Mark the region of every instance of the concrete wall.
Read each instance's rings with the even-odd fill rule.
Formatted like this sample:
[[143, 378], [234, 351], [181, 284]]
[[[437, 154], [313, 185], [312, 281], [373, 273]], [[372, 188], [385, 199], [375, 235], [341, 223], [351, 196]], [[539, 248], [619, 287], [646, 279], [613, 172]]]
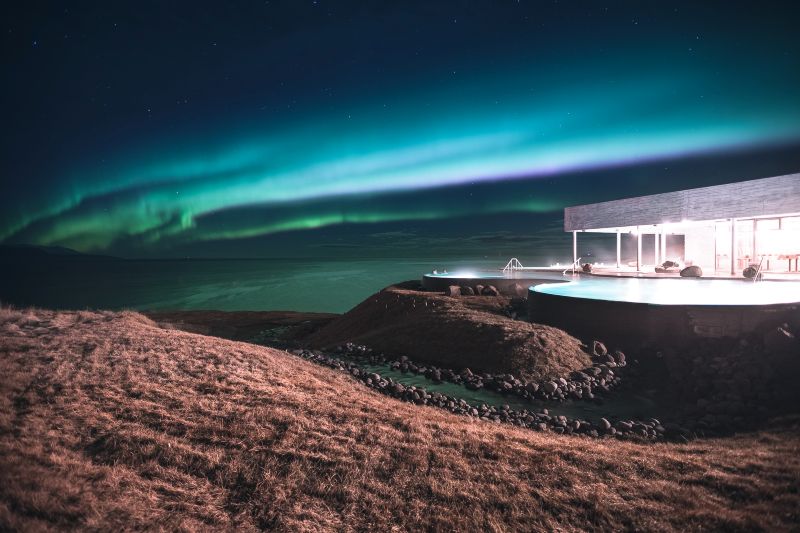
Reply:
[[709, 220], [795, 213], [800, 213], [800, 173], [728, 184], [572, 207], [565, 208], [565, 231], [612, 228], [629, 226], [661, 224], [667, 222], [675, 223], [684, 220]]
[[564, 330], [585, 342], [596, 339], [624, 349], [636, 349], [642, 346], [662, 347], [696, 343], [701, 338], [734, 337], [783, 322], [797, 320], [800, 304], [781, 304], [758, 306], [703, 306], [655, 305], [597, 300], [561, 296], [536, 292], [531, 289], [528, 298], [529, 320], [534, 323], [550, 325]]

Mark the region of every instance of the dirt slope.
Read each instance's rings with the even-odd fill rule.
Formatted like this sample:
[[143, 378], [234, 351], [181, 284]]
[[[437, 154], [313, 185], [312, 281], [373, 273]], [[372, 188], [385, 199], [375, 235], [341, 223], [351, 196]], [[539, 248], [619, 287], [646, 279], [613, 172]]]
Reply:
[[439, 410], [402, 403], [373, 393], [347, 376], [275, 350], [162, 328], [137, 313], [0, 312], [0, 529], [148, 529], [271, 528], [288, 531], [397, 530], [455, 530], [738, 529], [796, 529], [800, 504], [800, 431], [795, 424], [752, 435], [680, 445], [649, 445], [558, 436], [489, 423], [475, 423]]
[[467, 367], [473, 370], [495, 372], [509, 372], [534, 380], [562, 376], [591, 365], [591, 360], [582, 349], [578, 340], [562, 331], [551, 327], [508, 318], [502, 312], [510, 300], [505, 297], [449, 297], [442, 294], [412, 290], [406, 284], [387, 288], [371, 296], [347, 313], [329, 323], [307, 339], [310, 346], [324, 348], [348, 342], [360, 343], [392, 356], [407, 356], [413, 359], [456, 369]]

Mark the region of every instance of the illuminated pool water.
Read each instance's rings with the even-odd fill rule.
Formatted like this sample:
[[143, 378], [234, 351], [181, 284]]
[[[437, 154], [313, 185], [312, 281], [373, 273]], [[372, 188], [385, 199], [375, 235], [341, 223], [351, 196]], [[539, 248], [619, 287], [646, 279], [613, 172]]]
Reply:
[[517, 270], [505, 272], [498, 270], [479, 270], [459, 269], [452, 272], [436, 272], [423, 275], [422, 282], [423, 287], [428, 290], [445, 290], [449, 285], [469, 286], [473, 287], [477, 284], [494, 286], [502, 292], [515, 292], [514, 290], [518, 285], [523, 291], [528, 287], [544, 283], [552, 283], [568, 279], [563, 276], [560, 270], [545, 269], [537, 270]]
[[567, 283], [555, 283], [541, 284], [531, 288], [534, 292], [564, 297], [607, 301], [657, 305], [710, 306], [743, 306], [787, 304], [800, 302], [800, 281], [764, 281], [756, 283], [743, 280], [662, 279], [620, 278], [583, 278]]
[[438, 272], [425, 274], [426, 277], [445, 279], [470, 279], [474, 280], [491, 279], [526, 279], [531, 278], [555, 280], [559, 280], [564, 278], [560, 270], [544, 269], [538, 270], [529, 269], [527, 270], [515, 270], [506, 272], [499, 270], [488, 271], [472, 270], [459, 270], [452, 272]]

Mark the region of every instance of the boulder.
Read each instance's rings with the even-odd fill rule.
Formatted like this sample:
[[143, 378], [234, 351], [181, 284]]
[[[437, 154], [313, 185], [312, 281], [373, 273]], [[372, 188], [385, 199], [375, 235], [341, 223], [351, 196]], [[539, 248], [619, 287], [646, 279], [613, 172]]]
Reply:
[[680, 266], [676, 262], [669, 260], [667, 260], [663, 262], [661, 266], [665, 269], [667, 269]]
[[583, 273], [591, 273], [593, 267], [591, 263], [586, 263], [581, 266]]
[[484, 286], [480, 284], [479, 284], [474, 287], [474, 291], [476, 295], [480, 295], [483, 294]]
[[558, 386], [555, 382], [551, 381], [547, 382], [543, 385], [543, 387], [544, 391], [549, 394], [553, 394], [557, 389], [558, 391]]
[[746, 278], [751, 279], [756, 277], [757, 273], [757, 268], [751, 265], [751, 266], [746, 267], [743, 271], [743, 276]]
[[486, 296], [499, 296], [499, 292], [497, 288], [491, 285], [489, 285], [483, 289], [482, 294]]
[[511, 293], [515, 296], [522, 298], [527, 298], [528, 292], [527, 288], [516, 282], [511, 288]]
[[466, 296], [470, 296], [475, 295], [475, 292], [472, 287], [468, 286], [462, 286], [461, 288], [460, 286], [460, 291], [461, 295]]
[[630, 431], [632, 428], [632, 424], [628, 422], [624, 421], [618, 421], [615, 426], [616, 430], [624, 432], [625, 431]]
[[608, 352], [607, 347], [601, 342], [597, 340], [593, 341], [592, 350], [593, 355], [598, 356], [605, 356]]
[[702, 277], [703, 273], [701, 268], [697, 265], [693, 265], [684, 268], [680, 272], [680, 277], [698, 277], [696, 278]]
[[449, 286], [448, 288], [445, 292], [446, 295], [452, 297], [457, 297], [461, 295], [461, 287], [457, 286], [452, 285], [454, 286]]

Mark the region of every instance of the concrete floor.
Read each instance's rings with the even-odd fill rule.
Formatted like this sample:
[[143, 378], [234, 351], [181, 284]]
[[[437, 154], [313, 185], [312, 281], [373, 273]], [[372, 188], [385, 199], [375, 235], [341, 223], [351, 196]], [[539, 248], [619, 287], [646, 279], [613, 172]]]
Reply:
[[[615, 267], [595, 267], [590, 275], [616, 277], [660, 278], [671, 278], [680, 277], [678, 273], [656, 273], [653, 266], [642, 266], [641, 271], [637, 271], [634, 267], [623, 266], [618, 269]], [[780, 281], [800, 281], [800, 272], [778, 272], [762, 271], [763, 280]], [[739, 271], [736, 275], [731, 275], [730, 272], [720, 271], [710, 273], [704, 272], [703, 279], [745, 279]]]

